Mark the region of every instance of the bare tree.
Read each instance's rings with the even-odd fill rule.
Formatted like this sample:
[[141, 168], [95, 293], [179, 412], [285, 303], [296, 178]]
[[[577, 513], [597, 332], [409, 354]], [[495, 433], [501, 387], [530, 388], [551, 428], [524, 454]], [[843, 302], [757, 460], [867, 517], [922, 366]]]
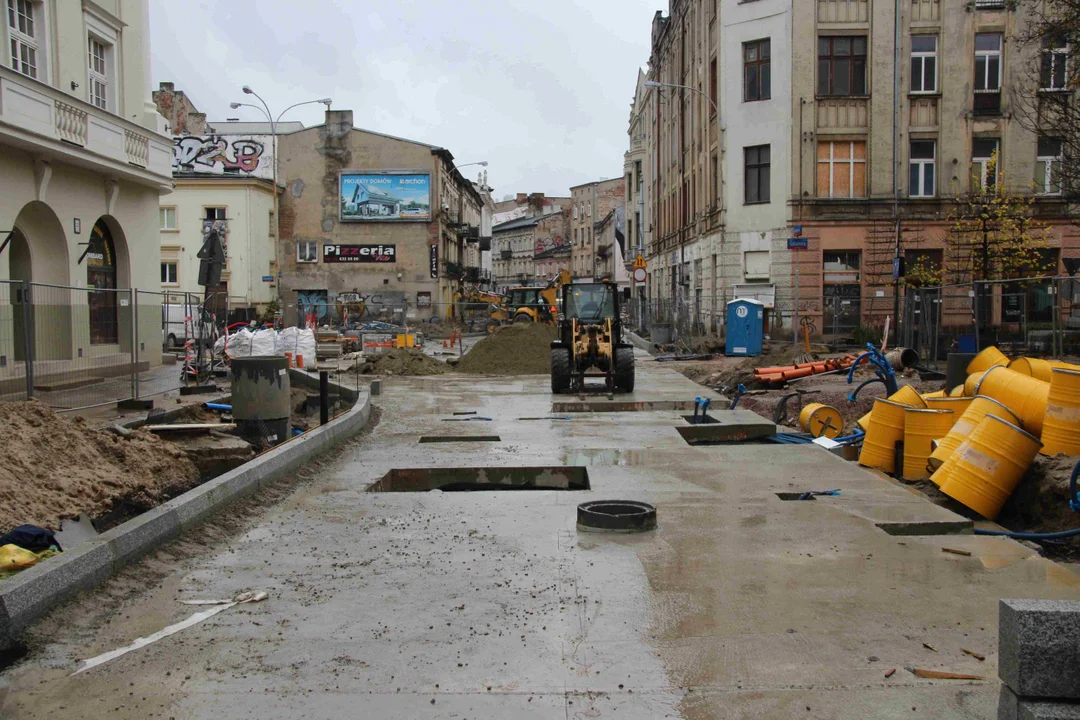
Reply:
[[1015, 102], [1015, 115], [1020, 124], [1038, 135], [1038, 162], [1036, 170], [1036, 192], [1046, 195], [1060, 194], [1068, 202], [1080, 201], [1080, 108], [1076, 91], [1080, 86], [1080, 0], [1019, 0], [1016, 8], [1024, 14], [1016, 36], [1024, 68], [1021, 74], [1023, 81], [1011, 89]]

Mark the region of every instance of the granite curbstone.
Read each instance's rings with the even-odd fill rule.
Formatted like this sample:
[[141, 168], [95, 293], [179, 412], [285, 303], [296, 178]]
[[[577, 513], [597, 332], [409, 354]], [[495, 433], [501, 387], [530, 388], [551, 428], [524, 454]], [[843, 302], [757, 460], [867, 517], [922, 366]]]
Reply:
[[114, 572], [114, 544], [107, 540], [96, 539], [87, 542], [24, 571], [4, 581], [0, 588], [0, 603], [8, 621], [8, 635], [0, 635], [0, 649], [10, 644], [11, 636], [21, 631], [59, 602], [70, 598], [81, 591], [90, 589], [100, 584]]
[[1080, 703], [1028, 698], [1018, 696], [1003, 684], [1000, 691], [997, 720], [1080, 720]]
[[181, 527], [176, 511], [166, 503], [143, 513], [127, 522], [100, 535], [98, 539], [113, 544], [114, 569], [119, 570], [149, 552], [179, 536]]
[[999, 677], [1014, 693], [1022, 698], [1080, 699], [1080, 601], [1001, 599], [999, 603]]

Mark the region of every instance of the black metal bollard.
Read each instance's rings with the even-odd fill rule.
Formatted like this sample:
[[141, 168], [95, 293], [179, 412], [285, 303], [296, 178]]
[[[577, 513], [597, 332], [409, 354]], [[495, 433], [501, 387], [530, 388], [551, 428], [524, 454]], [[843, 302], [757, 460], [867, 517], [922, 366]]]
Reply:
[[329, 384], [328, 371], [320, 371], [319, 375], [320, 383], [320, 424], [325, 426], [329, 421]]

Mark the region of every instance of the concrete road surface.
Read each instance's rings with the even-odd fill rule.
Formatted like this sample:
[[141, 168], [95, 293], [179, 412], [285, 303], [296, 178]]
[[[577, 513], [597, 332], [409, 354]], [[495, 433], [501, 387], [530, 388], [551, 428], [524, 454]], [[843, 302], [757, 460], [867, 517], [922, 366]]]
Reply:
[[[445, 377], [386, 380], [375, 430], [259, 504], [244, 507], [159, 551], [97, 591], [54, 612], [31, 632], [29, 657], [0, 676], [0, 718], [61, 718], [989, 718], [996, 714], [997, 602], [1002, 597], [1080, 598], [1080, 577], [1008, 539], [930, 533], [966, 525], [963, 520], [910, 491], [816, 447], [754, 444], [690, 447], [677, 431], [687, 410], [553, 414], [547, 377], [485, 379]], [[366, 492], [394, 468], [585, 466], [591, 491]], [[228, 597], [249, 589], [268, 591], [267, 602], [239, 607], [79, 676], [69, 677], [81, 660], [127, 644], [195, 612], [180, 599]], [[581, 533], [575, 527], [576, 504], [592, 499], [635, 499], [657, 505], [659, 527], [640, 536]], [[639, 356], [637, 401], [691, 401], [704, 391], [671, 369]], [[982, 675], [984, 681], [935, 681], [916, 678], [906, 667]], [[499, 442], [419, 443], [430, 435], [498, 435]], [[834, 489], [841, 496], [783, 502], [776, 493]], [[471, 410], [491, 421], [456, 422]], [[971, 557], [942, 552], [943, 546], [972, 552]]]

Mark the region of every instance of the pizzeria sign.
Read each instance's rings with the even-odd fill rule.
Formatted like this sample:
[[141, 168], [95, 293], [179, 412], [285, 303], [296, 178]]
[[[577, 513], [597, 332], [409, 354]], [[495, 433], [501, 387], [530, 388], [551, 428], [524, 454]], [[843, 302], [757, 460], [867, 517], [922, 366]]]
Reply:
[[395, 245], [338, 245], [324, 244], [323, 249], [323, 262], [328, 263], [396, 263], [396, 250]]

